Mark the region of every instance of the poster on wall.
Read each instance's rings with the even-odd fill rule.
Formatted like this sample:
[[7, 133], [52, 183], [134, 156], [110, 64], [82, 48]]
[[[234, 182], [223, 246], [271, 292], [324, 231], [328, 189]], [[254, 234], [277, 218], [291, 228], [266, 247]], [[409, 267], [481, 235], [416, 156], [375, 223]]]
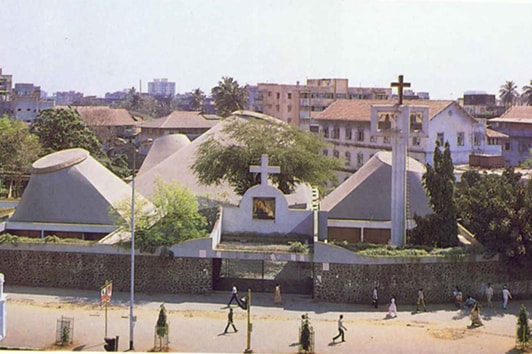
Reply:
[[267, 219], [271, 220], [275, 219], [275, 198], [254, 197], [253, 200], [253, 219]]

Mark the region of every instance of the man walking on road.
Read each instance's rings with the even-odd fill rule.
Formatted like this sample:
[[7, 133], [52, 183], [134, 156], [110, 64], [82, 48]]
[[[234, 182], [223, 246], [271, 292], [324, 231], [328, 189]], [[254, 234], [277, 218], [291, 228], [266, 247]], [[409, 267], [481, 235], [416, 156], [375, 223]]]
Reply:
[[227, 324], [224, 331], [224, 335], [225, 334], [229, 333], [227, 331], [231, 325], [235, 333], [239, 331], [236, 328], [236, 327], [233, 322], [233, 309], [231, 308], [230, 307], [228, 315], [228, 319]]
[[232, 287], [231, 295], [232, 294], [230, 301], [229, 301], [227, 306], [230, 307], [230, 306], [234, 299], [236, 301], [237, 305], [239, 305], [238, 292], [236, 285], [233, 282]]
[[334, 343], [337, 338], [341, 337], [341, 342], [345, 342], [344, 333], [344, 331], [347, 331], [347, 329], [343, 324], [343, 315], [341, 315], [339, 316], [338, 325], [338, 335], [332, 338], [332, 339]]

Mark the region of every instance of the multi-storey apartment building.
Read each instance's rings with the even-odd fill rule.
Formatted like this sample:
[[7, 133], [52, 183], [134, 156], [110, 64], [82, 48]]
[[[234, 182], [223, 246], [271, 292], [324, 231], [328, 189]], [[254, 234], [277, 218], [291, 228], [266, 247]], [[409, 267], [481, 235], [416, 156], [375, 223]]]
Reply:
[[172, 97], [175, 96], [175, 82], [171, 82], [166, 78], [162, 78], [160, 79], [156, 79], [152, 82], [148, 82], [148, 94], [151, 96], [168, 96]]
[[11, 99], [12, 89], [12, 75], [2, 74], [2, 68], [0, 68], [0, 102], [5, 102], [10, 100]]
[[330, 79], [308, 79], [305, 85], [300, 85], [298, 81], [295, 85], [259, 83], [257, 91], [248, 89], [252, 98], [251, 109], [277, 118], [306, 130], [313, 130], [317, 129], [317, 125], [314, 119], [319, 113], [324, 110], [332, 103], [338, 99], [381, 99], [385, 100], [391, 97], [391, 88], [379, 88], [349, 87], [348, 83], [348, 79], [332, 78]]
[[41, 90], [39, 86], [36, 86], [30, 83], [16, 83], [13, 92], [10, 113], [16, 118], [28, 122], [32, 122], [42, 110], [52, 108], [54, 105], [53, 99], [41, 99]]
[[[487, 139], [486, 127], [483, 121], [478, 121], [469, 115], [457, 102], [449, 100], [411, 100], [404, 103], [412, 105], [428, 106], [429, 111], [427, 137], [410, 137], [408, 144], [408, 152], [410, 156], [423, 163], [432, 164], [436, 139], [442, 143], [449, 141], [454, 164], [467, 164], [470, 155], [475, 154], [501, 155], [501, 146], [492, 141]], [[372, 105], [390, 104], [390, 101], [365, 100], [337, 100], [315, 118], [318, 124], [320, 134], [333, 145], [322, 153], [346, 160], [345, 171], [349, 174], [357, 170], [378, 151], [391, 150], [392, 146], [392, 141], [390, 137], [378, 137], [371, 134], [370, 126]]]
[[508, 136], [502, 139], [502, 154], [507, 165], [516, 166], [532, 158], [531, 152], [532, 146], [532, 106], [513, 106], [500, 117], [489, 120], [492, 128], [498, 132], [506, 134]]
[[493, 94], [488, 94], [484, 92], [480, 91], [466, 91], [463, 96], [460, 102], [466, 111], [471, 115], [476, 118], [483, 118], [488, 119], [492, 118], [497, 117], [504, 113], [505, 107], [497, 104], [496, 96]]

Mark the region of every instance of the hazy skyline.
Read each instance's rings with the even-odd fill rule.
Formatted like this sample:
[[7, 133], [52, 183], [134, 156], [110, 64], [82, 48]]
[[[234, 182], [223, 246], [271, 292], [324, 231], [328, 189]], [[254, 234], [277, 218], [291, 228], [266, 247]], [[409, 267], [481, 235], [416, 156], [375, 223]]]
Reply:
[[269, 82], [287, 84], [304, 83], [307, 78], [348, 78], [350, 86], [370, 86], [387, 87], [402, 73], [415, 91], [428, 91], [432, 99], [456, 99], [469, 90], [479, 90], [498, 95], [499, 88], [507, 80], [515, 81], [519, 90], [532, 80], [532, 48], [530, 44], [532, 5], [531, 1], [333, 1], [215, 1], [111, 0], [107, 1], [27, 0], [0, 0], [0, 66], [5, 74], [13, 75], [13, 83], [32, 82], [51, 94], [55, 92], [72, 90], [99, 96], [134, 86], [137, 90], [141, 79], [143, 91], [147, 91], [147, 83], [155, 78], [167, 78], [176, 83], [176, 92], [184, 92], [199, 88], [208, 94], [223, 76], [232, 76], [242, 85]]

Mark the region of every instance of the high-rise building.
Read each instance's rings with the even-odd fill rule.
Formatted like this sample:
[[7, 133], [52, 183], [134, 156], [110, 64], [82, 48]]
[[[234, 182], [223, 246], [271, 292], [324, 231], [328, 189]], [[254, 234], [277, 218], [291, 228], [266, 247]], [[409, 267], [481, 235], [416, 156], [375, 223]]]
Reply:
[[171, 96], [171, 97], [175, 96], [175, 82], [169, 82], [167, 78], [163, 78], [159, 79], [156, 79], [152, 82], [148, 82], [148, 94], [151, 96]]
[[391, 88], [348, 87], [348, 79], [330, 78], [332, 79], [308, 79], [305, 85], [300, 85], [298, 81], [296, 85], [292, 85], [261, 83], [257, 84], [258, 90], [247, 89], [250, 94], [250, 106], [253, 110], [273, 116], [291, 124], [296, 125], [305, 130], [314, 130], [318, 125], [314, 121], [314, 117], [320, 112], [324, 110], [332, 103], [338, 99], [376, 99], [383, 100], [390, 99], [392, 92]]

